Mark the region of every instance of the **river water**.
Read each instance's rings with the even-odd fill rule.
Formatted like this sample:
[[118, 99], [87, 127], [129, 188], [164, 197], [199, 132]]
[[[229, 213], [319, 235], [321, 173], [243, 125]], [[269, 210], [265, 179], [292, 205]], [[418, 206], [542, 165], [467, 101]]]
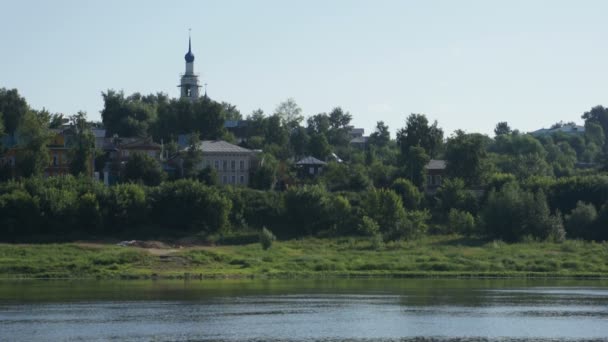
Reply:
[[173, 281], [36, 281], [0, 282], [0, 341], [324, 341], [598, 341], [608, 341], [608, 281], [538, 280], [451, 280], [429, 279], [335, 279], [331, 280], [229, 280]]

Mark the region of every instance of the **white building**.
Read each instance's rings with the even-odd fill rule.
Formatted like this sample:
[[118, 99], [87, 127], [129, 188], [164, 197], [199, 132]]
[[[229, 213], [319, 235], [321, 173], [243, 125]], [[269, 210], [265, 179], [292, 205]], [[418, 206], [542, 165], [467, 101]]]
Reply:
[[217, 172], [219, 184], [241, 185], [245, 186], [249, 185], [250, 171], [256, 168], [257, 164], [257, 151], [251, 150], [220, 140], [208, 140], [199, 142], [198, 148], [202, 153], [202, 161], [198, 168], [201, 169], [208, 167], [213, 168]]

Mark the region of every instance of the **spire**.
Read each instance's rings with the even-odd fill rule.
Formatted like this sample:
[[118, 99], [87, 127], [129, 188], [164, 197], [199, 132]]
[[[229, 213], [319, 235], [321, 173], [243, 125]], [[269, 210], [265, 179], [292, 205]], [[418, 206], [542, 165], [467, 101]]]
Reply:
[[193, 62], [195, 58], [193, 54], [192, 55], [191, 46], [191, 33], [190, 35], [191, 29], [189, 29], [189, 42], [188, 46], [189, 46], [188, 52], [185, 56], [185, 59], [187, 63], [191, 63]]

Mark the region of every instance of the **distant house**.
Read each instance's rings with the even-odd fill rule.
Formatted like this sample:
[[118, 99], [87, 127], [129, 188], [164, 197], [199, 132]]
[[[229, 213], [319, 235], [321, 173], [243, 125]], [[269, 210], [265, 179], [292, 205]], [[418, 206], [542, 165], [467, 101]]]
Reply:
[[444, 160], [435, 160], [431, 159], [425, 167], [426, 174], [425, 193], [435, 193], [442, 183], [443, 178], [445, 175], [445, 170], [448, 163]]
[[[73, 134], [68, 126], [62, 128], [49, 130], [50, 138], [47, 144], [47, 148], [50, 159], [49, 165], [45, 168], [44, 173], [45, 177], [70, 174], [70, 166], [69, 153], [73, 145]], [[22, 149], [22, 145], [25, 143], [18, 133], [2, 137], [2, 145], [6, 150], [0, 160], [0, 165], [9, 167], [13, 169], [11, 172], [13, 176], [16, 176], [14, 167], [16, 166], [18, 152]], [[93, 156], [89, 161], [91, 166], [91, 171], [93, 168]], [[92, 172], [89, 176], [93, 176]]]
[[154, 143], [151, 138], [141, 138], [133, 140], [129, 142], [122, 142], [117, 145], [119, 156], [120, 161], [127, 161], [132, 154], [137, 153], [141, 153], [160, 161], [161, 157], [162, 146], [158, 143]]
[[546, 129], [545, 128], [530, 132], [530, 134], [537, 137], [544, 136], [548, 136], [557, 133], [561, 133], [573, 135], [585, 134], [585, 127], [583, 126], [571, 124], [566, 124], [559, 127]]
[[[258, 164], [257, 155], [260, 151], [247, 149], [227, 142], [222, 140], [207, 140], [199, 142], [196, 148], [202, 152], [202, 162], [198, 165], [198, 169], [202, 169], [208, 167], [215, 169], [218, 177], [218, 183], [226, 185], [239, 185], [246, 186], [249, 184], [251, 171], [256, 169]], [[187, 146], [183, 146], [179, 153], [168, 161], [168, 164], [183, 172], [183, 155], [191, 147]]]
[[296, 164], [297, 169], [298, 167], [298, 172], [299, 176], [304, 177], [316, 177], [321, 173], [323, 168], [327, 165], [327, 163], [316, 158], [311, 156], [309, 156], [299, 160]]
[[349, 126], [349, 135], [350, 139], [349, 143], [354, 147], [363, 148], [365, 147], [369, 138], [368, 136], [364, 136], [365, 131], [364, 128], [356, 128], [353, 126]]
[[[162, 154], [162, 145], [153, 142], [151, 138], [129, 137], [121, 137], [116, 136], [112, 137], [107, 137], [103, 139], [102, 151], [105, 153], [106, 159], [105, 165], [97, 165], [97, 169], [102, 171], [99, 177], [103, 179], [104, 184], [110, 185], [115, 183], [119, 176], [120, 170], [124, 164], [128, 161], [130, 156], [136, 153], [144, 154], [149, 156], [160, 162]], [[98, 143], [96, 137], [96, 145]]]

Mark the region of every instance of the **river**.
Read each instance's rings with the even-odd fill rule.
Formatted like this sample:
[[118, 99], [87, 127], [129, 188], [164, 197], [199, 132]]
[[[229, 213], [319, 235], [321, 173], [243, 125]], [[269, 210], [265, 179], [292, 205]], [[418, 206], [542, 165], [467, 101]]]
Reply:
[[141, 281], [0, 281], [0, 341], [324, 341], [567, 341], [608, 340], [608, 281], [533, 280], [383, 279], [328, 279], [324, 280], [247, 280]]

